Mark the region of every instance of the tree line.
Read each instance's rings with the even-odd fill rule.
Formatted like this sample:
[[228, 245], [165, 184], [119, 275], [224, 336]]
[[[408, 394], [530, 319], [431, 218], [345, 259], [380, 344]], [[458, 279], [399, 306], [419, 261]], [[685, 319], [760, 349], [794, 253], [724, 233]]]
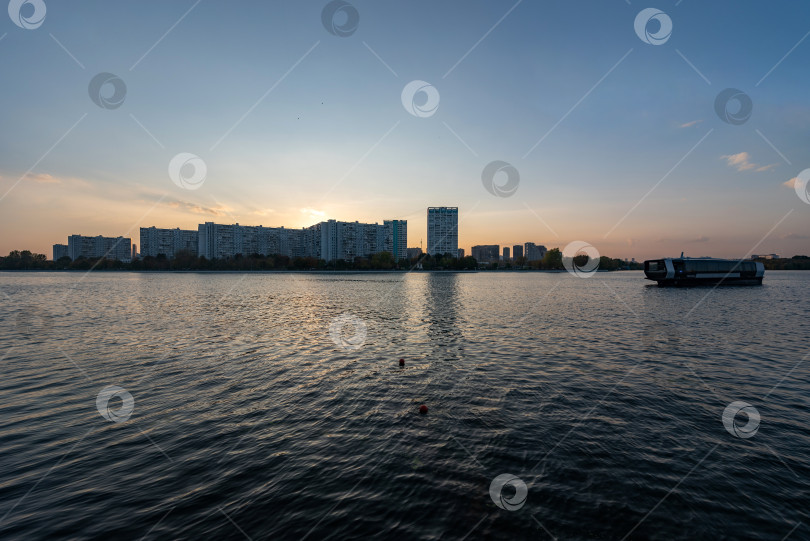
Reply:
[[[228, 259], [207, 259], [188, 252], [181, 252], [171, 259], [160, 253], [157, 257], [147, 256], [128, 262], [105, 259], [79, 258], [75, 260], [65, 257], [55, 261], [48, 260], [47, 256], [26, 250], [13, 250], [5, 257], [0, 257], [0, 270], [124, 270], [147, 271], [196, 270], [233, 271], [268, 270], [467, 270], [485, 269], [498, 270], [504, 269], [564, 270], [562, 254], [559, 248], [552, 248], [547, 251], [542, 260], [528, 261], [524, 256], [505, 262], [480, 263], [471, 256], [460, 258], [454, 257], [449, 253], [438, 255], [423, 254], [416, 258], [396, 260], [390, 252], [381, 252], [365, 257], [357, 257], [352, 261], [337, 260], [328, 262], [314, 257], [291, 257], [283, 255], [267, 255], [255, 254], [244, 256], [240, 254]], [[769, 259], [759, 259], [767, 270], [810, 270], [810, 256], [796, 255], [791, 258]], [[598, 269], [607, 271], [618, 270], [643, 270], [643, 263], [601, 256]], [[589, 261], [587, 254], [574, 257], [574, 263], [579, 267], [584, 267]]]
[[791, 258], [767, 259], [756, 259], [756, 261], [762, 262], [766, 270], [810, 270], [810, 256], [800, 255], [796, 255]]
[[130, 262], [126, 262], [109, 259], [80, 257], [72, 261], [70, 257], [63, 257], [56, 261], [48, 260], [44, 254], [39, 254], [26, 250], [14, 250], [6, 257], [0, 257], [0, 270], [122, 270], [145, 271], [207, 270], [218, 271], [305, 270], [406, 270], [417, 268], [428, 270], [475, 270], [479, 266], [473, 257], [455, 258], [448, 254], [434, 256], [424, 255], [419, 258], [396, 260], [390, 252], [379, 252], [366, 257], [355, 257], [353, 261], [338, 260], [329, 262], [313, 257], [291, 257], [284, 255], [241, 254], [225, 259], [210, 259], [187, 252], [180, 252], [170, 259], [163, 254], [142, 257]]
[[[561, 250], [557, 248], [548, 249], [542, 260], [528, 261], [525, 256], [521, 256], [510, 262], [493, 262], [488, 265], [488, 268], [499, 269], [520, 269], [524, 268], [542, 270], [564, 270], [563, 258]], [[598, 269], [607, 271], [618, 270], [643, 270], [643, 263], [633, 262], [628, 262], [620, 259], [601, 256], [599, 259]], [[590, 260], [589, 256], [583, 254], [574, 257], [573, 262], [576, 266], [581, 268], [587, 265]]]

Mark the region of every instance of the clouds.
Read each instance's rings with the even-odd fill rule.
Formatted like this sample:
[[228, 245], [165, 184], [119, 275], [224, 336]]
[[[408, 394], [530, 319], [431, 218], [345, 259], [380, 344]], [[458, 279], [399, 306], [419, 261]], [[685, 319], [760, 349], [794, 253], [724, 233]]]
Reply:
[[685, 242], [692, 243], [703, 243], [707, 242], [711, 239], [710, 238], [706, 236], [700, 236], [696, 238], [687, 241]]
[[58, 184], [62, 182], [60, 179], [49, 174], [44, 173], [34, 174], [30, 173], [25, 176], [25, 180], [45, 184]]
[[737, 169], [737, 171], [748, 171], [761, 172], [766, 171], [779, 165], [775, 163], [763, 166], [751, 161], [751, 155], [747, 152], [741, 152], [736, 154], [726, 155], [721, 156], [721, 158], [726, 160], [728, 166]]
[[228, 209], [220, 204], [216, 207], [207, 207], [194, 203], [178, 200], [171, 200], [165, 204], [171, 208], [181, 210], [196, 214], [200, 214], [218, 217], [223, 216], [228, 216]]
[[688, 128], [694, 126], [703, 122], [703, 121], [704, 120], [700, 119], [698, 120], [694, 120], [680, 125], [679, 127], [682, 128]]
[[300, 211], [303, 214], [307, 216], [312, 220], [319, 221], [323, 220], [326, 216], [326, 212], [311, 208], [301, 208]]
[[798, 181], [798, 177], [794, 177], [783, 183], [783, 185], [789, 188], [794, 189], [795, 189], [796, 182]]

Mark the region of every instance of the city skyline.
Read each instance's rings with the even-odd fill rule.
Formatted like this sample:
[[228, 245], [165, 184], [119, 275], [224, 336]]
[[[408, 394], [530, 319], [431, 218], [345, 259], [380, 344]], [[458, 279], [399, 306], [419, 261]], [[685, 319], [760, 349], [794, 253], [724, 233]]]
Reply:
[[[580, 239], [615, 257], [643, 259], [685, 253], [739, 258], [750, 252], [803, 254], [810, 242], [810, 211], [791, 186], [810, 163], [810, 150], [804, 144], [809, 116], [802, 69], [810, 58], [803, 22], [810, 8], [796, 3], [740, 11], [735, 3], [661, 5], [673, 28], [665, 43], [651, 42], [633, 27], [641, 6], [590, 2], [572, 10], [564, 3], [481, 3], [465, 7], [461, 26], [453, 5], [354, 3], [361, 19], [355, 31], [343, 38], [324, 28], [321, 4], [280, 3], [251, 5], [249, 21], [226, 5], [211, 3], [116, 5], [90, 2], [78, 9], [51, 2], [41, 27], [25, 30], [6, 18], [0, 30], [7, 72], [16, 74], [1, 114], [5, 125], [16, 128], [2, 133], [0, 180], [0, 254], [19, 248], [48, 254], [57, 230], [125, 237], [144, 225], [187, 228], [208, 220], [303, 227], [322, 219], [371, 221], [380, 214], [412, 222], [411, 247], [428, 238], [421, 216], [427, 205], [459, 206], [460, 246], [524, 243], [528, 238], [558, 247]], [[742, 121], [724, 119], [716, 104], [726, 89], [738, 88], [752, 106]], [[202, 164], [206, 174], [189, 185], [178, 171], [187, 164]]]
[[[52, 261], [68, 255], [71, 259], [104, 257], [124, 261], [141, 257], [164, 255], [170, 259], [183, 252], [212, 259], [233, 257], [238, 254], [281, 255], [292, 257], [315, 257], [329, 261], [336, 259], [352, 260], [356, 256], [366, 257], [382, 251], [390, 252], [395, 260], [412, 257], [406, 254], [413, 251], [434, 255], [453, 254], [462, 259], [466, 249], [457, 247], [456, 240], [458, 234], [457, 207], [428, 207], [427, 227], [435, 238], [424, 252], [421, 246], [408, 246], [407, 220], [385, 220], [381, 223], [344, 222], [328, 219], [304, 228], [270, 227], [248, 224], [220, 224], [208, 222], [198, 224], [197, 229], [163, 228], [152, 226], [139, 228], [139, 244], [132, 242], [130, 237], [70, 234], [66, 244], [56, 243], [52, 245]], [[471, 255], [480, 262], [500, 261], [500, 245], [473, 245], [469, 250]], [[542, 260], [547, 250], [545, 246], [528, 242], [514, 246], [515, 258], [522, 257], [525, 248], [528, 261]], [[505, 246], [503, 261], [511, 260], [509, 248]], [[489, 249], [485, 256], [481, 249]]]

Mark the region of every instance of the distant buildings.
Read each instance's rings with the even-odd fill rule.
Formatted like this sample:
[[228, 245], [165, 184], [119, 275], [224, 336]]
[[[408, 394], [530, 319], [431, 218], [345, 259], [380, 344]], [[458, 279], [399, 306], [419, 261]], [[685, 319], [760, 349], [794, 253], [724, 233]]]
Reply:
[[342, 222], [331, 220], [307, 228], [313, 231], [312, 238], [306, 247], [307, 255], [330, 261], [341, 259], [350, 261], [357, 257], [362, 257], [381, 252], [390, 252], [396, 261], [407, 256], [407, 220], [385, 220], [382, 225], [376, 224], [367, 224], [356, 222]]
[[497, 262], [499, 259], [499, 255], [500, 245], [478, 245], [472, 247], [471, 250], [472, 257], [476, 259], [478, 263], [484, 263]]
[[53, 244], [53, 260], [56, 261], [63, 257], [69, 257], [68, 245], [62, 244]]
[[505, 262], [517, 261], [525, 256], [526, 262], [542, 260], [547, 252], [547, 247], [530, 242], [528, 242], [523, 245], [505, 246], [501, 249], [500, 245], [481, 245], [473, 246], [471, 251], [474, 258], [480, 263], [491, 263], [501, 261]]
[[407, 220], [386, 220], [382, 225], [328, 220], [306, 228], [292, 229], [281, 227], [245, 226], [238, 224], [229, 225], [207, 222], [198, 226], [197, 237], [197, 254], [208, 259], [220, 259], [232, 257], [238, 254], [245, 256], [254, 254], [265, 255], [281, 255], [289, 257], [312, 257], [329, 261], [341, 260], [352, 261], [356, 257], [364, 257], [381, 252], [390, 252], [397, 260], [407, 256]]
[[419, 258], [422, 254], [422, 250], [419, 246], [414, 248], [407, 248], [406, 255], [407, 259], [412, 259]]
[[290, 257], [304, 257], [313, 254], [312, 242], [316, 235], [312, 228], [292, 229], [281, 227], [247, 226], [236, 224], [216, 224], [212, 222], [207, 222], [198, 226], [198, 255], [210, 259], [222, 259], [231, 258], [237, 255], [248, 256], [254, 254], [265, 255], [282, 255]]
[[83, 257], [90, 259], [104, 258], [113, 260], [126, 261], [130, 261], [131, 255], [131, 239], [122, 237], [114, 237], [69, 235], [67, 246], [60, 244], [53, 245], [53, 249], [54, 261], [66, 255], [73, 260]]
[[[181, 253], [213, 259], [226, 259], [241, 255], [281, 255], [291, 257], [312, 257], [329, 261], [340, 259], [351, 261], [356, 257], [365, 257], [381, 252], [390, 252], [397, 261], [408, 256], [407, 240], [407, 220], [385, 220], [382, 225], [330, 220], [305, 228], [291, 229], [280, 227], [246, 226], [238, 224], [216, 224], [210, 221], [199, 225], [197, 230], [166, 229], [154, 227], [140, 228], [141, 257], [157, 257], [161, 254], [170, 260]], [[74, 260], [80, 257], [91, 259], [102, 257], [124, 261], [134, 260], [138, 257], [137, 246], [132, 244], [129, 238], [71, 235], [67, 244], [53, 244], [53, 260], [66, 256]]]
[[390, 251], [396, 261], [407, 257], [407, 220], [390, 220], [383, 222], [386, 237], [384, 241], [383, 251]]
[[428, 241], [427, 253], [431, 255], [439, 255], [447, 253], [454, 255], [458, 254], [458, 207], [429, 207], [427, 210], [427, 243]]
[[525, 256], [527, 261], [537, 261], [543, 259], [547, 251], [546, 247], [542, 245], [536, 245], [532, 242], [528, 242], [524, 244]]
[[[407, 248], [407, 220], [384, 220], [382, 224], [328, 220], [303, 228], [268, 227], [208, 222], [198, 225], [197, 230], [170, 229], [153, 227], [140, 227], [140, 254], [129, 238], [73, 235], [68, 237], [68, 244], [53, 244], [53, 257], [55, 261], [66, 256], [74, 260], [82, 257], [90, 259], [104, 258], [123, 261], [133, 261], [139, 257], [157, 257], [162, 255], [171, 260], [182, 253], [208, 259], [229, 259], [240, 255], [244, 257], [255, 255], [263, 256], [310, 257], [330, 262], [341, 260], [349, 261], [383, 252], [391, 253], [395, 261], [418, 259], [422, 254], [422, 248]], [[428, 254], [435, 256], [451, 255], [461, 259], [465, 257], [465, 250], [458, 248], [458, 207], [427, 207], [427, 226]], [[525, 260], [519, 264], [540, 261], [546, 256], [546, 246], [528, 242], [523, 245], [504, 246], [502, 250], [500, 245], [476, 245], [471, 248], [471, 254], [480, 264]], [[752, 259], [779, 259], [777, 254], [753, 255]]]
[[762, 255], [753, 255], [752, 254], [751, 259], [763, 259], [767, 260], [780, 259], [780, 256], [777, 254], [764, 254]]
[[[68, 244], [53, 244], [53, 259], [57, 260], [63, 257], [96, 259], [101, 257], [123, 261], [135, 260], [139, 257], [157, 257], [161, 254], [170, 260], [183, 253], [208, 259], [229, 259], [239, 255], [246, 257], [253, 255], [268, 256], [309, 257], [327, 261], [350, 260], [383, 252], [391, 253], [395, 261], [420, 258], [423, 248], [408, 248], [407, 221], [394, 219], [376, 223], [347, 222], [328, 220], [303, 228], [268, 227], [208, 222], [198, 225], [197, 230], [170, 229], [153, 227], [140, 227], [140, 254], [129, 238], [73, 235], [68, 237]], [[433, 256], [451, 255], [461, 259], [465, 257], [465, 250], [458, 247], [458, 207], [427, 207], [427, 253]], [[528, 242], [523, 245], [504, 246], [502, 252], [500, 245], [479, 245], [471, 247], [471, 255], [480, 263], [488, 263], [517, 261], [525, 257], [526, 262], [542, 261], [547, 251], [545, 246]], [[779, 259], [777, 254], [753, 255], [752, 258]]]
[[140, 230], [140, 243], [141, 249], [140, 253], [141, 257], [151, 256], [156, 257], [160, 254], [164, 255], [168, 258], [173, 258], [181, 251], [187, 252], [195, 256], [198, 254], [198, 232], [193, 230], [169, 229], [161, 229], [154, 227], [142, 228]]

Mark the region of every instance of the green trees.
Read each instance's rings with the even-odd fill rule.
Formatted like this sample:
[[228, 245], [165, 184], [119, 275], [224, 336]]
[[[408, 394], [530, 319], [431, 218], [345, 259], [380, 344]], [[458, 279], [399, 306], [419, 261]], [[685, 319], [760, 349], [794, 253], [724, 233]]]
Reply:
[[564, 268], [562, 262], [562, 256], [561, 252], [559, 248], [552, 248], [547, 251], [542, 261], [542, 268], [548, 270], [560, 270]]
[[460, 259], [449, 253], [442, 254], [434, 256], [429, 254], [422, 255], [418, 258], [414, 258], [410, 260], [410, 265], [405, 269], [417, 268], [421, 265], [422, 270], [476, 270], [478, 267], [478, 261], [470, 255]]
[[395, 263], [393, 255], [389, 252], [378, 252], [380, 253], [373, 254], [371, 258], [371, 267], [376, 269], [389, 270], [395, 267]]
[[758, 259], [764, 266], [766, 270], [810, 270], [810, 257], [802, 255], [796, 255], [791, 258], [771, 259]]
[[606, 256], [601, 256], [600, 259], [599, 270], [607, 270], [609, 271], [623, 269], [627, 264], [620, 259], [611, 258]]
[[[460, 259], [449, 253], [437, 255], [424, 254], [417, 258], [395, 260], [391, 252], [381, 252], [347, 261], [340, 260], [327, 262], [313, 257], [291, 257], [283, 255], [241, 254], [233, 258], [209, 260], [189, 252], [179, 252], [171, 259], [162, 254], [156, 257], [148, 256], [129, 262], [80, 258], [72, 261], [69, 257], [63, 257], [56, 261], [48, 261], [46, 256], [26, 250], [13, 250], [5, 257], [0, 257], [0, 270], [124, 270], [147, 271], [217, 270], [226, 271], [281, 270], [407, 270], [419, 268], [426, 270], [478, 270], [478, 261], [470, 255]], [[560, 248], [549, 249], [541, 261], [526, 262], [524, 257], [517, 258], [513, 266], [519, 268], [528, 265], [537, 270], [564, 270]], [[810, 256], [798, 255], [791, 258], [760, 260], [768, 270], [810, 270]], [[599, 270], [608, 271], [623, 269], [638, 270], [643, 268], [643, 262], [633, 262], [602, 256], [599, 262]], [[581, 255], [574, 258], [574, 263], [581, 267], [588, 263], [587, 256]]]
[[10, 252], [7, 257], [0, 257], [0, 269], [11, 270], [21, 270], [48, 269], [53, 267], [53, 262], [48, 261], [44, 254], [33, 253], [28, 250], [19, 251], [18, 249]]

